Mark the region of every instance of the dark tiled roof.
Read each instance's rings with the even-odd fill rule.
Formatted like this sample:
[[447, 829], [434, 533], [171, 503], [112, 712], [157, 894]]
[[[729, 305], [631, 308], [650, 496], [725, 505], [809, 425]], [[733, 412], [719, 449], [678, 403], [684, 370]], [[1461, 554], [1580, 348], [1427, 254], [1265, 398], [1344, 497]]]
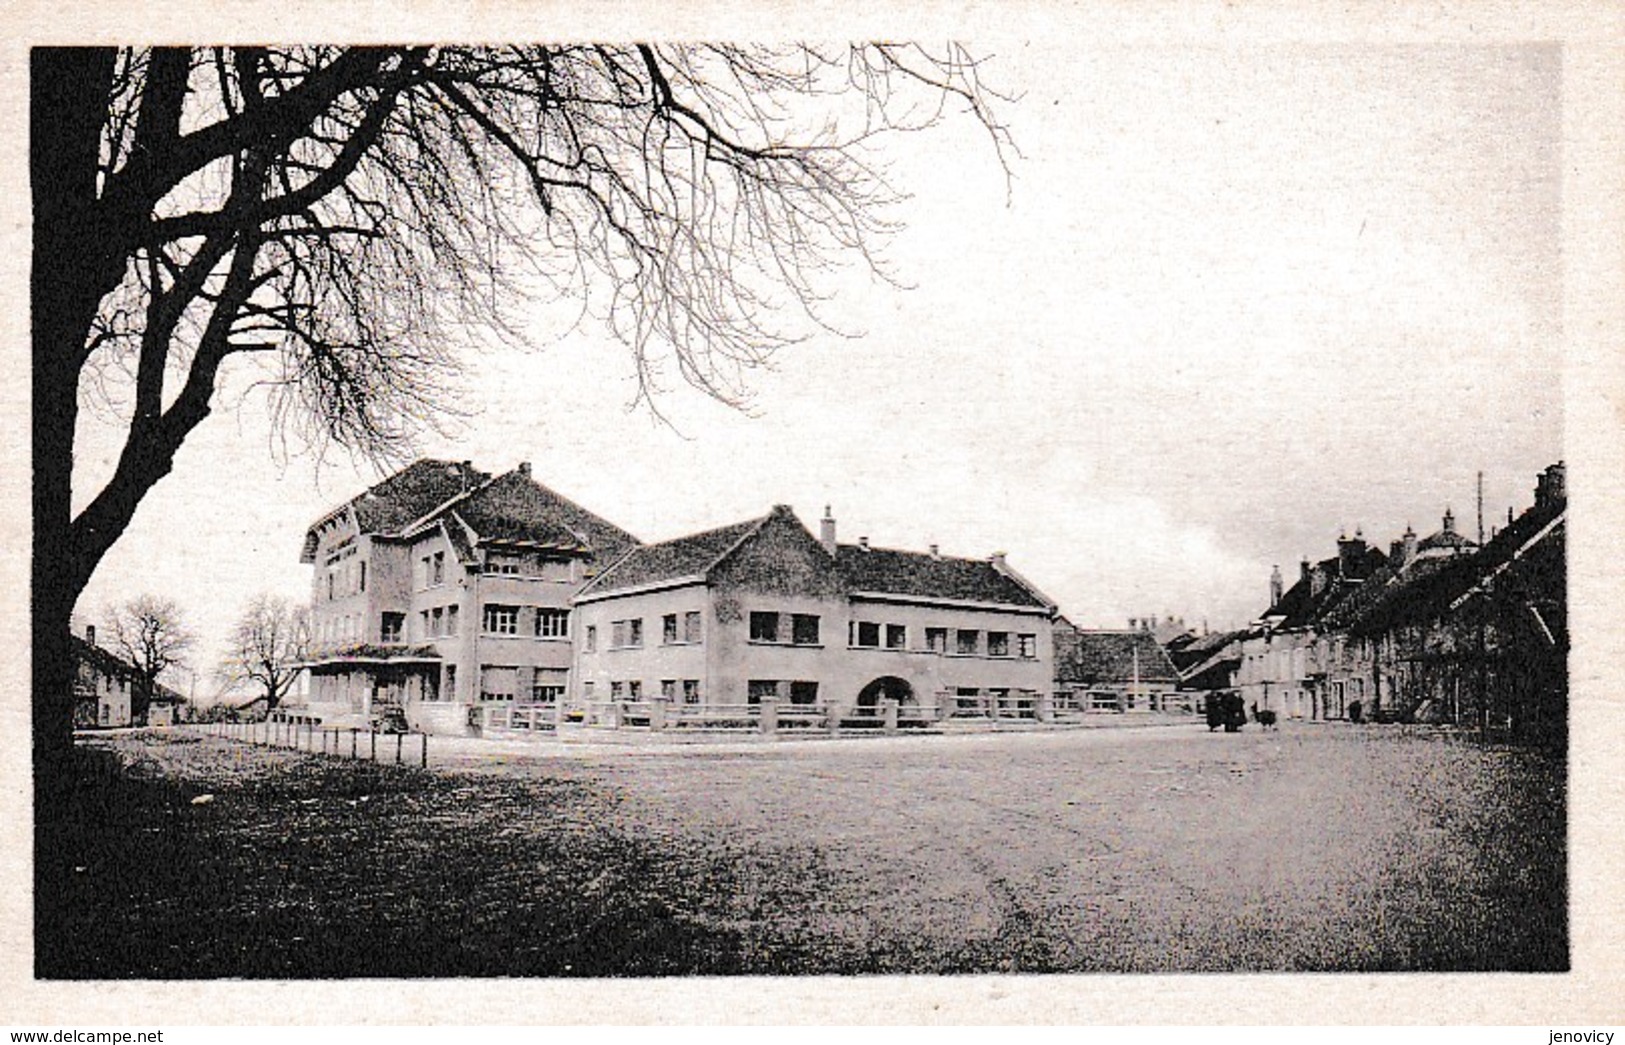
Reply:
[[[1371, 635], [1410, 624], [1424, 622], [1442, 617], [1456, 599], [1470, 590], [1493, 571], [1507, 562], [1546, 527], [1559, 519], [1565, 511], [1566, 501], [1556, 499], [1528, 509], [1475, 553], [1436, 560], [1431, 568], [1413, 578], [1400, 577], [1404, 583], [1390, 585], [1384, 596], [1350, 623], [1349, 630], [1356, 635]], [[1560, 523], [1547, 538], [1561, 541], [1566, 537]], [[1411, 565], [1422, 566], [1427, 559]]]
[[452, 513], [462, 518], [481, 541], [513, 541], [596, 553], [601, 561], [611, 560], [638, 543], [635, 537], [530, 478], [524, 471], [516, 470], [493, 479], [453, 505]]
[[[407, 527], [424, 520], [442, 520], [458, 553], [465, 562], [473, 559], [472, 540], [514, 541], [594, 553], [598, 561], [610, 561], [637, 544], [636, 537], [533, 480], [523, 467], [495, 478], [462, 463], [423, 458], [361, 494], [324, 518], [350, 507], [354, 511], [361, 533], [400, 537]], [[306, 534], [303, 559], [311, 562], [316, 547], [315, 527]]]
[[1265, 616], [1283, 618], [1277, 626], [1285, 628], [1296, 628], [1316, 625], [1338, 604], [1386, 566], [1388, 557], [1375, 548], [1366, 548], [1352, 559], [1346, 570], [1341, 557], [1330, 557], [1311, 566], [1309, 578], [1302, 577], [1285, 592], [1278, 603], [1266, 611]]
[[489, 481], [491, 475], [460, 463], [433, 459], [422, 459], [381, 482], [351, 501], [362, 533], [390, 533], [407, 526], [458, 495]]
[[704, 532], [636, 548], [584, 588], [582, 596], [627, 589], [706, 573], [731, 549], [766, 522], [766, 516]]
[[979, 602], [1028, 607], [1048, 607], [1042, 597], [986, 560], [932, 556], [928, 554], [843, 544], [838, 546], [837, 560], [845, 585], [852, 591], [880, 592], [921, 598]]
[[1183, 670], [1201, 663], [1247, 635], [1247, 630], [1234, 630], [1189, 637], [1187, 642], [1184, 637], [1168, 644], [1164, 647], [1175, 666]]
[[86, 661], [103, 674], [115, 674], [127, 677], [133, 677], [139, 673], [136, 668], [112, 652], [97, 645], [92, 644], [77, 635], [70, 635], [71, 644], [75, 660]]
[[1141, 631], [1096, 631], [1068, 628], [1056, 628], [1056, 681], [1085, 684], [1131, 681], [1137, 673], [1141, 682], [1172, 683], [1177, 681], [1178, 673], [1153, 634]]

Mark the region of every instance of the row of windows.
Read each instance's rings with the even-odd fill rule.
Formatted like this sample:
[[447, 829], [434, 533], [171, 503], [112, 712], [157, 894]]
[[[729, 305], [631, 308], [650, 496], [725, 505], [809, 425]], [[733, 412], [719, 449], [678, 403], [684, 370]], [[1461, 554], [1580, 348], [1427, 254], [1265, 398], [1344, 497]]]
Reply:
[[317, 625], [315, 639], [318, 644], [329, 644], [347, 641], [360, 641], [363, 617], [359, 614], [346, 614], [341, 616], [326, 619]]
[[[975, 629], [952, 629], [953, 651], [958, 656], [1014, 657], [1033, 660], [1037, 655], [1037, 637], [1035, 633], [1011, 633], [1007, 631], [983, 631]], [[910, 649], [908, 628], [900, 624], [853, 620], [849, 625], [849, 646], [863, 648]], [[925, 627], [923, 650], [943, 654], [949, 651], [950, 628], [942, 627]]]
[[[503, 636], [517, 636], [521, 634], [521, 610], [527, 608], [509, 604], [486, 603], [483, 608], [482, 629], [485, 634]], [[526, 631], [536, 638], [567, 638], [569, 634], [569, 610], [537, 607], [533, 613], [527, 614], [530, 618]]]
[[[699, 611], [688, 611], [681, 614], [665, 614], [662, 618], [662, 645], [699, 644], [703, 639], [702, 617]], [[610, 649], [640, 648], [644, 645], [643, 618], [630, 618], [611, 622]], [[583, 636], [584, 652], [592, 653], [597, 651], [597, 626], [588, 625]]]
[[817, 645], [820, 641], [820, 616], [809, 614], [783, 614], [771, 611], [752, 611], [749, 616], [749, 638], [754, 642], [777, 643], [787, 642], [796, 645]]
[[567, 559], [559, 559], [530, 554], [486, 552], [483, 573], [506, 576], [518, 576], [558, 582], [568, 582], [575, 580], [573, 562]]
[[[659, 682], [659, 696], [664, 700], [675, 703], [680, 697], [684, 704], [699, 704], [702, 700], [700, 681], [696, 679], [664, 679]], [[610, 701], [641, 701], [644, 697], [643, 680], [616, 680], [610, 682], [609, 695]], [[583, 683], [583, 695], [589, 703], [594, 699], [596, 691], [594, 682], [588, 681]]]
[[[483, 702], [514, 702], [520, 697], [519, 668], [515, 666], [493, 665], [482, 665], [480, 672], [480, 688], [479, 699]], [[538, 671], [533, 676], [525, 699], [533, 703], [555, 703], [563, 699], [566, 687], [559, 673]], [[455, 676], [451, 674], [448, 665], [448, 686], [454, 684]]]

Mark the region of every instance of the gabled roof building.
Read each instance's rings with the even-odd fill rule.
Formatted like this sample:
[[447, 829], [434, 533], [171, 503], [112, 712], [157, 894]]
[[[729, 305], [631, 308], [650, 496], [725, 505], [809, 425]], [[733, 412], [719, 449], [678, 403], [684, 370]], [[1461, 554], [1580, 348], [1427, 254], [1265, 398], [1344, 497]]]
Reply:
[[782, 504], [760, 518], [635, 549], [585, 586], [577, 597], [576, 698], [590, 717], [657, 702], [676, 721], [724, 718], [770, 702], [785, 714], [838, 721], [875, 717], [889, 700], [907, 717], [1032, 715], [1051, 685], [1053, 602], [1007, 564], [1002, 554], [973, 559], [873, 547], [867, 542], [840, 544], [827, 509], [816, 537]]
[[287, 708], [329, 722], [366, 722], [393, 708], [415, 728], [433, 732], [466, 732], [481, 719], [470, 711], [482, 703], [559, 701], [568, 690], [571, 659], [570, 601], [584, 584], [639, 543], [629, 533], [533, 480], [527, 463], [495, 477], [461, 461], [420, 460], [327, 513], [307, 530], [300, 560], [312, 566], [312, 651], [306, 707]]

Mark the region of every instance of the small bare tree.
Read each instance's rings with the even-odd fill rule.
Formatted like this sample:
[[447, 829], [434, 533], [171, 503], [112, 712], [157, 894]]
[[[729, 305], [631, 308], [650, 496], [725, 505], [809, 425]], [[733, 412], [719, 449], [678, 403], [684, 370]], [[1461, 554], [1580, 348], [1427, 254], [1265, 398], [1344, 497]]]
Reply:
[[309, 651], [310, 635], [308, 610], [278, 596], [261, 594], [253, 599], [233, 630], [228, 651], [221, 667], [222, 678], [229, 685], [244, 685], [257, 688], [265, 701], [268, 714], [278, 706], [296, 682]]
[[137, 669], [131, 696], [132, 719], [138, 723], [144, 722], [159, 679], [167, 670], [184, 664], [196, 641], [177, 604], [171, 599], [150, 595], [143, 595], [108, 609], [106, 613], [114, 647]]

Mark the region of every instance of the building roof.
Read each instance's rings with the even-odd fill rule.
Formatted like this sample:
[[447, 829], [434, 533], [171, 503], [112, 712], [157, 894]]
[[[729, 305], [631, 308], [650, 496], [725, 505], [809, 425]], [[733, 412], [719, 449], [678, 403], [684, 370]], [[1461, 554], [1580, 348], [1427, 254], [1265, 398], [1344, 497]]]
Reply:
[[1567, 501], [1557, 497], [1530, 508], [1498, 532], [1483, 548], [1468, 554], [1432, 560], [1431, 568], [1417, 569], [1428, 564], [1428, 559], [1413, 562], [1382, 590], [1381, 596], [1344, 624], [1354, 635], [1372, 635], [1397, 627], [1440, 618], [1462, 597], [1537, 544], [1563, 539]]
[[[816, 559], [827, 564], [833, 586], [843, 591], [891, 595], [913, 599], [971, 602], [1048, 609], [1054, 606], [1041, 593], [999, 561], [959, 558], [839, 543], [833, 558], [819, 544]], [[775, 520], [794, 527], [810, 541], [812, 537], [788, 506], [778, 505], [765, 516], [663, 542], [638, 547], [582, 589], [582, 598], [663, 584], [687, 578], [708, 578], [723, 562], [767, 533]]]
[[77, 635], [70, 635], [73, 656], [78, 660], [86, 662], [105, 674], [114, 674], [132, 678], [139, 674], [136, 667], [109, 650], [89, 642]]
[[849, 591], [892, 594], [922, 599], [990, 603], [1002, 605], [1047, 608], [1053, 605], [1028, 584], [1004, 570], [993, 560], [960, 558], [856, 545], [838, 544], [837, 563], [843, 580]]
[[1144, 683], [1176, 683], [1179, 677], [1177, 670], [1152, 633], [1141, 630], [1091, 630], [1058, 627], [1055, 632], [1055, 677], [1058, 682], [1084, 684], [1129, 682], [1137, 678]]
[[460, 518], [480, 541], [513, 542], [595, 553], [606, 560], [616, 558], [638, 543], [637, 538], [532, 479], [523, 467], [492, 479], [455, 501], [448, 511]]
[[422, 458], [330, 512], [307, 530], [301, 561], [314, 562], [318, 528], [346, 511], [353, 513], [359, 533], [400, 538], [442, 522], [461, 558], [471, 559], [474, 545], [482, 541], [520, 543], [594, 554], [602, 560], [613, 560], [638, 543], [634, 536], [532, 479], [527, 464], [495, 477], [466, 463]]
[[765, 523], [769, 517], [765, 516], [728, 526], [662, 542], [636, 547], [583, 589], [582, 596], [662, 584], [682, 578], [706, 575], [724, 556]]

